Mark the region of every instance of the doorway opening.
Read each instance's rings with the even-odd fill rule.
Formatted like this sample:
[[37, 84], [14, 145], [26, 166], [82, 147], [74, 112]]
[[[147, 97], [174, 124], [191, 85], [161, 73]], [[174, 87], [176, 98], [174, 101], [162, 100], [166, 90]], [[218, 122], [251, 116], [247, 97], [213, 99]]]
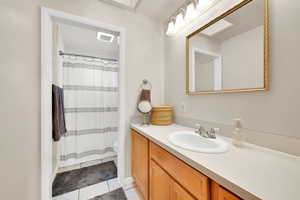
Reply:
[[[42, 144], [41, 148], [42, 200], [61, 199], [63, 195], [71, 198], [85, 200], [98, 198], [102, 195], [107, 195], [111, 192], [117, 193], [121, 199], [124, 192], [121, 188], [125, 183], [125, 163], [124, 154], [125, 150], [124, 93], [124, 42], [125, 32], [123, 28], [102, 24], [92, 20], [45, 8], [42, 8], [42, 76], [41, 99], [42, 103], [41, 124], [41, 140]], [[63, 107], [61, 113], [57, 113], [56, 104]], [[63, 121], [64, 127], [58, 127], [56, 121]]]

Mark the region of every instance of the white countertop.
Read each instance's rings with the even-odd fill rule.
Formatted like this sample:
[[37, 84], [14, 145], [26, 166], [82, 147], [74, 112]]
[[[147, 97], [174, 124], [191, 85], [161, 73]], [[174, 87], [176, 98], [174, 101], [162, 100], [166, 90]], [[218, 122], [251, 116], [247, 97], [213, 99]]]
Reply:
[[230, 145], [230, 150], [225, 153], [215, 154], [199, 153], [190, 151], [174, 146], [168, 141], [168, 137], [172, 132], [182, 130], [193, 130], [193, 129], [173, 124], [169, 126], [152, 126], [145, 127], [135, 124], [131, 124], [131, 127], [149, 139], [161, 146], [166, 150], [187, 163], [207, 176], [241, 197], [246, 200], [255, 200], [259, 199], [266, 200], [300, 200], [300, 157], [293, 156], [288, 154], [276, 151], [250, 144], [244, 143], [243, 147], [239, 148], [231, 145], [231, 139], [217, 135], [217, 137], [227, 141]]

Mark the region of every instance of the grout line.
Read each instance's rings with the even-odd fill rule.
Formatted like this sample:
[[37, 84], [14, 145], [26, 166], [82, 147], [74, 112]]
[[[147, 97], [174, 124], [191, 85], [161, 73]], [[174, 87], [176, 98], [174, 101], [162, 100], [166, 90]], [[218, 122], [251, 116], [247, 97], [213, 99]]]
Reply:
[[80, 189], [78, 189], [78, 193], [77, 200], [80, 200]]
[[108, 188], [108, 192], [110, 192], [111, 191], [107, 180], [106, 183]]

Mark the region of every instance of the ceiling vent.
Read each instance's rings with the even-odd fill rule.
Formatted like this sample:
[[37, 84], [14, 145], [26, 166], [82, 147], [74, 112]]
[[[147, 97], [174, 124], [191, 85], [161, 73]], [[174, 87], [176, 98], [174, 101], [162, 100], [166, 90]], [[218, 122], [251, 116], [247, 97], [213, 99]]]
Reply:
[[104, 42], [111, 42], [109, 43], [113, 42], [115, 36], [111, 34], [107, 33], [99, 32], [97, 32], [97, 40]]
[[107, 3], [115, 6], [128, 9], [132, 10], [136, 10], [135, 9], [137, 6], [140, 0], [98, 0], [101, 2]]
[[207, 28], [202, 31], [201, 34], [204, 34], [208, 36], [214, 36], [214, 35], [223, 31], [233, 26], [233, 24], [223, 19], [220, 20]]

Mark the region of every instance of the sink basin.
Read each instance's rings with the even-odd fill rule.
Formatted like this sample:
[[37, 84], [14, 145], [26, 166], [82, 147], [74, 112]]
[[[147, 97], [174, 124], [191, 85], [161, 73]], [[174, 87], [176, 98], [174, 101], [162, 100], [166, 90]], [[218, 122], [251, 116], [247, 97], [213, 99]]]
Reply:
[[229, 147], [228, 143], [222, 140], [218, 139], [213, 139], [205, 138], [191, 131], [177, 131], [179, 132], [174, 132], [169, 136], [168, 140], [174, 145], [181, 148], [192, 151], [206, 153], [221, 153], [226, 152], [229, 148]]

